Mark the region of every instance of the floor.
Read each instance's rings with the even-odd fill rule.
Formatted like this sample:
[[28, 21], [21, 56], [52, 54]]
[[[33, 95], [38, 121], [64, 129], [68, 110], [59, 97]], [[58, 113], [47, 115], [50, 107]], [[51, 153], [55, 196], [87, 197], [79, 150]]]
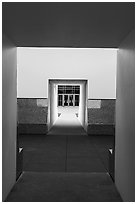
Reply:
[[[112, 147], [113, 143], [113, 136], [86, 136], [84, 130], [76, 118], [72, 121], [71, 119], [68, 127], [65, 120], [62, 127], [62, 117], [58, 117], [60, 118], [48, 135], [20, 135], [20, 147], [23, 147], [24, 151], [23, 173], [13, 188], [6, 201], [9, 202], [70, 202], [111, 202], [122, 201], [118, 192], [108, 173], [108, 149]], [[67, 119], [72, 117], [64, 117]], [[83, 135], [80, 133], [83, 132]]]
[[58, 110], [59, 116], [57, 120], [56, 121], [48, 134], [49, 135], [74, 135], [72, 136], [76, 135], [80, 136], [81, 135], [87, 135], [84, 129], [81, 125], [79, 119], [78, 121], [78, 117], [76, 115], [78, 112], [78, 108], [76, 107], [59, 107]]
[[[59, 136], [52, 135], [46, 136], [40, 136], [36, 135], [30, 136], [22, 135], [20, 138], [20, 146], [24, 148], [24, 156], [23, 169], [24, 171], [47, 172], [108, 172], [108, 151], [107, 147], [101, 146], [101, 144], [96, 142], [96, 138], [92, 137], [84, 136], [79, 136], [75, 135], [75, 136], [70, 135], [64, 136], [63, 135]], [[104, 140], [110, 139], [110, 143], [106, 146], [111, 147], [111, 139], [104, 136]], [[102, 139], [99, 136], [97, 137]]]
[[14, 187], [11, 192], [6, 202], [115, 202], [122, 201], [112, 181], [107, 173], [47, 173], [25, 172]]

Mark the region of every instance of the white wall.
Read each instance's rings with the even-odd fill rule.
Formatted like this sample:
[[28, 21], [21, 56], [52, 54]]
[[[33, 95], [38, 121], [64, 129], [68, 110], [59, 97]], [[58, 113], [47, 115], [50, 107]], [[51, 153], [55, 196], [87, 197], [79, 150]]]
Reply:
[[2, 105], [3, 110], [2, 119], [2, 134], [3, 132], [2, 141], [2, 146], [3, 144], [2, 153], [2, 188], [3, 186], [2, 193], [3, 201], [4, 201], [14, 184], [16, 179], [16, 127], [17, 123], [16, 120], [17, 112], [16, 105], [17, 107], [16, 98], [17, 95], [16, 90], [16, 81], [17, 59], [17, 50], [7, 37], [3, 35], [2, 48], [2, 101], [3, 107]]
[[37, 98], [48, 97], [47, 79], [59, 79], [64, 78], [69, 79], [88, 79], [88, 98], [100, 99], [101, 98], [115, 98], [115, 87], [116, 73], [116, 69], [117, 49], [102, 49], [98, 48], [96, 49], [87, 48], [83, 49], [84, 48], [18, 48], [17, 51], [18, 55], [17, 78], [18, 78], [17, 95], [19, 97], [35, 97]]
[[134, 196], [135, 168], [134, 160], [135, 158], [135, 117], [135, 98], [134, 94], [135, 89], [134, 84], [135, 86], [135, 61], [134, 38], [134, 29], [122, 42], [119, 48], [118, 54], [117, 67], [117, 92], [116, 97], [117, 95], [116, 104], [116, 131], [115, 148], [116, 152], [115, 155], [115, 179], [116, 185], [124, 201], [134, 201]]

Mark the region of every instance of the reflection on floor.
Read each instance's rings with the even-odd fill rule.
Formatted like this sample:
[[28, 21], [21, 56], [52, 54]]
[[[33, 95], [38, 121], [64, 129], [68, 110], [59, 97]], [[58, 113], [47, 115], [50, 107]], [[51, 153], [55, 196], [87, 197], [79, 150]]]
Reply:
[[64, 114], [62, 113], [66, 114], [71, 112], [73, 114], [74, 113], [75, 114], [79, 112], [79, 106], [73, 106], [75, 107], [70, 106], [62, 107], [63, 106], [58, 106], [58, 113]]
[[76, 107], [59, 107], [58, 110], [58, 112], [60, 115], [54, 124], [54, 125], [49, 132], [48, 135], [80, 135], [87, 135], [87, 134], [84, 129], [81, 125], [76, 114], [78, 113], [78, 108]]
[[[51, 131], [49, 135], [20, 135], [19, 146], [24, 148], [24, 159], [23, 170], [24, 172], [10, 193], [6, 201], [10, 202], [63, 202], [104, 202], [110, 201], [108, 202], [122, 201], [108, 173], [108, 149], [112, 147], [113, 143], [113, 136], [85, 136], [85, 132], [76, 117], [71, 120], [71, 116], [66, 118], [66, 121], [62, 121], [63, 117], [63, 113]], [[67, 126], [69, 118], [70, 124]]]

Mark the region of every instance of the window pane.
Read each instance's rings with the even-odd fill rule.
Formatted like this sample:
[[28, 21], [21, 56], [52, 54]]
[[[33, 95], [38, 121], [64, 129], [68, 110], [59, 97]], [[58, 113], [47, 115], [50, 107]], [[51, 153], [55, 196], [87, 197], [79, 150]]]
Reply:
[[58, 106], [62, 106], [62, 99], [63, 95], [58, 95]]

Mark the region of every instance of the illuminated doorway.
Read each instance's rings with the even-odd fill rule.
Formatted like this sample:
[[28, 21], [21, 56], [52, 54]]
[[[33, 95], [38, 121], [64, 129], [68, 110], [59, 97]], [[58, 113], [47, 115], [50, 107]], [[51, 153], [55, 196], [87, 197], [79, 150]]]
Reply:
[[74, 112], [75, 111], [78, 120], [85, 130], [86, 132], [87, 130], [87, 80], [79, 79], [49, 79], [49, 84], [48, 99], [49, 103], [48, 104], [48, 130], [50, 130], [57, 120], [60, 114], [59, 110], [64, 111], [68, 111], [68, 112], [72, 111]]

